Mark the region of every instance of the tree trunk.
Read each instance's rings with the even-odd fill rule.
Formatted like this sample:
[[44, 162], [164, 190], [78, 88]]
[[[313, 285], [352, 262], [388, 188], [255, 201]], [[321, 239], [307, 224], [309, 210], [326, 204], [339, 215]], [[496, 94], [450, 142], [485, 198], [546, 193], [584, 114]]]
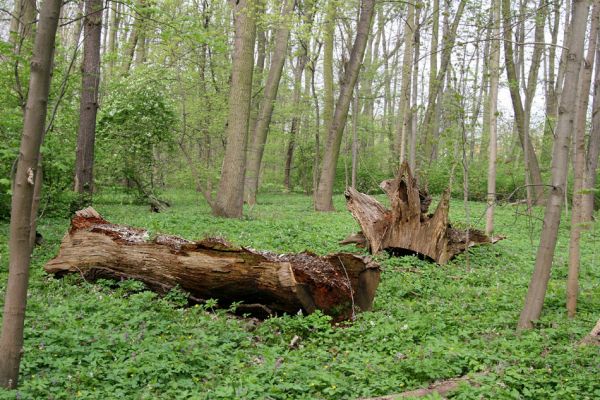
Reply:
[[337, 6], [335, 0], [328, 0], [324, 24], [324, 35], [323, 39], [324, 43], [323, 64], [323, 77], [324, 95], [323, 118], [324, 127], [328, 133], [332, 123], [334, 110], [333, 56], [335, 31], [335, 21], [337, 13]]
[[256, 193], [258, 188], [260, 168], [266, 142], [268, 130], [270, 123], [282, 73], [287, 53], [290, 29], [290, 21], [288, 21], [289, 16], [292, 12], [295, 4], [295, 0], [286, 0], [281, 11], [281, 22], [275, 36], [275, 47], [271, 59], [271, 63], [264, 91], [263, 97], [260, 103], [255, 126], [251, 128], [250, 137], [251, 143], [248, 149], [244, 188], [245, 196], [245, 201], [250, 205], [256, 204]]
[[252, 87], [255, 37], [256, 33], [256, 17], [254, 11], [254, 2], [250, 0], [243, 0], [235, 1], [231, 0], [235, 15], [235, 28], [234, 51], [232, 63], [232, 69], [227, 130], [227, 141], [218, 193], [213, 205], [213, 214], [217, 216], [242, 218], [243, 208], [244, 178], [246, 159], [246, 150], [248, 139], [248, 125]]
[[575, 113], [575, 143], [573, 167], [574, 175], [569, 252], [569, 266], [567, 284], [567, 309], [569, 318], [574, 318], [576, 311], [577, 299], [579, 287], [578, 281], [580, 262], [580, 245], [582, 205], [585, 165], [585, 140], [586, 122], [591, 82], [599, 23], [600, 11], [600, 2], [596, 1], [593, 7], [591, 17], [590, 37], [588, 45], [587, 55], [580, 72], [579, 83], [579, 93]]
[[124, 74], [128, 74], [134, 61], [136, 49], [140, 44], [140, 41], [143, 41], [144, 36], [142, 31], [144, 22], [144, 17], [146, 5], [146, 0], [137, 0], [133, 10], [135, 14], [132, 31], [129, 38], [129, 42], [125, 50], [124, 59]]
[[428, 216], [428, 209], [432, 199], [425, 189], [419, 189], [406, 161], [401, 167], [396, 178], [384, 181], [380, 185], [390, 200], [391, 210], [387, 210], [374, 198], [348, 187], [345, 193], [348, 208], [361, 227], [361, 233], [352, 235], [340, 243], [353, 243], [366, 244], [373, 255], [385, 250], [395, 255], [403, 255], [409, 253], [424, 256], [440, 264], [444, 264], [457, 254], [474, 245], [481, 243], [491, 243], [490, 239], [483, 233], [475, 230], [467, 232], [451, 228], [448, 217], [449, 212], [450, 190], [445, 191], [435, 212]]
[[[433, 136], [435, 111], [440, 108], [437, 104], [438, 99], [441, 95], [444, 79], [449, 66], [456, 38], [457, 29], [463, 14], [466, 3], [466, 0], [461, 0], [458, 6], [456, 14], [451, 27], [450, 26], [443, 43], [441, 62], [437, 75], [428, 95], [428, 101], [422, 124], [422, 139], [425, 151], [428, 151], [427, 146], [429, 138]], [[435, 143], [432, 143], [430, 151], [430, 163], [435, 157]]]
[[82, 274], [86, 279], [109, 278], [130, 278], [142, 281], [151, 289], [164, 294], [177, 285], [197, 301], [217, 299], [220, 307], [228, 307], [234, 302], [244, 302], [237, 308], [246, 312], [258, 311], [268, 314], [282, 313], [295, 314], [301, 310], [307, 313], [319, 310], [339, 320], [352, 318], [357, 310], [370, 310], [379, 280], [379, 267], [366, 257], [343, 253], [320, 257], [310, 253], [292, 254], [278, 254], [235, 247], [220, 239], [209, 238], [201, 241], [191, 241], [174, 236], [159, 235], [152, 240], [147, 240], [148, 232], [142, 229], [112, 224], [105, 220], [91, 207], [77, 212], [71, 223], [71, 228], [62, 241], [58, 256], [45, 265], [46, 272], [59, 275], [70, 273]]
[[[552, 146], [556, 121], [556, 114], [558, 101], [556, 87], [556, 74], [555, 70], [556, 58], [556, 46], [558, 42], [558, 38], [560, 19], [560, 6], [556, 3], [552, 14], [548, 19], [551, 36], [551, 44], [548, 49], [548, 68], [546, 88], [546, 100], [544, 128], [544, 133], [542, 145], [541, 161], [543, 168], [547, 168], [551, 160]], [[549, 20], [552, 16], [552, 22]]]
[[45, 0], [42, 6], [31, 63], [30, 82], [19, 156], [17, 166], [11, 205], [11, 217], [9, 241], [9, 273], [5, 297], [2, 330], [0, 341], [0, 386], [11, 389], [17, 387], [20, 361], [23, 350], [23, 330], [26, 305], [29, 268], [32, 247], [30, 243], [30, 231], [33, 223], [31, 215], [34, 193], [34, 186], [44, 129], [50, 83], [56, 31], [62, 2], [57, 0]]
[[98, 106], [98, 92], [100, 76], [100, 45], [102, 25], [102, 10], [103, 4], [102, 0], [85, 0], [84, 36], [84, 50], [82, 72], [82, 85], [81, 89], [79, 125], [77, 142], [74, 187], [75, 192], [81, 195], [85, 194], [87, 198], [84, 202], [90, 202], [93, 191], [93, 176], [94, 150], [96, 127], [96, 118]]
[[[433, 0], [432, 11], [432, 30], [431, 34], [430, 57], [430, 64], [428, 88], [428, 93], [433, 93], [436, 89], [435, 82], [437, 78], [438, 64], [438, 54], [439, 32], [440, 0]], [[416, 164], [413, 168], [411, 164], [411, 170], [416, 171]], [[435, 132], [432, 134], [437, 138], [437, 133]], [[435, 110], [433, 110], [434, 116], [435, 114]]]
[[119, 28], [120, 22], [120, 16], [117, 9], [118, 5], [115, 1], [111, 1], [110, 10], [110, 20], [109, 18], [110, 28], [109, 35], [108, 37], [107, 52], [109, 56], [108, 65], [108, 71], [107, 75], [109, 75], [114, 68], [115, 60], [117, 56], [116, 52], [117, 48], [117, 32]]
[[359, 145], [358, 130], [358, 121], [359, 99], [358, 90], [355, 88], [352, 105], [352, 136], [351, 151], [352, 155], [351, 162], [351, 186], [354, 190], [356, 188], [358, 163], [358, 149]]
[[[412, 78], [412, 104], [409, 111], [410, 120], [409, 149], [409, 154], [408, 158], [410, 167], [412, 171], [416, 170], [417, 131], [418, 127], [418, 92], [419, 74], [420, 52], [420, 33], [421, 25], [419, 22], [421, 9], [417, 8], [415, 15], [414, 52], [413, 50], [414, 56]], [[420, 80], [424, 80], [422, 76]]]
[[[293, 68], [294, 80], [294, 86], [292, 98], [293, 110], [299, 110], [301, 102], [302, 77], [308, 62], [308, 51], [310, 44], [310, 38], [306, 39], [299, 37], [299, 46], [296, 66]], [[291, 191], [293, 186], [291, 180], [291, 173], [296, 140], [301, 115], [295, 112], [292, 119], [285, 159], [284, 176], [284, 187], [287, 192]], [[304, 14], [303, 23], [308, 30], [312, 29], [314, 17], [314, 5], [312, 1], [307, 1], [304, 5]], [[305, 92], [308, 97], [310, 94], [310, 84], [312, 76], [310, 80], [305, 77]]]
[[[527, 188], [528, 192], [528, 202], [539, 205], [543, 204], [544, 198], [544, 189], [538, 162], [537, 157], [530, 140], [529, 133], [527, 112], [533, 99], [533, 95], [530, 90], [526, 91], [530, 94], [526, 99], [527, 104], [524, 109], [519, 90], [519, 80], [513, 51], [511, 29], [510, 2], [503, 1], [502, 14], [503, 12], [503, 30], [506, 70], [514, 113], [517, 130], [524, 154], [526, 171], [528, 182]], [[537, 80], [537, 69], [534, 74], [531, 70], [529, 86], [534, 85], [534, 80]], [[539, 32], [538, 24], [536, 24], [536, 32]], [[539, 69], [539, 56], [536, 62]], [[532, 71], [536, 67], [532, 64]]]
[[581, 222], [592, 222], [594, 208], [594, 201], [596, 193], [592, 190], [596, 187], [596, 179], [598, 160], [600, 153], [600, 41], [598, 37], [596, 52], [596, 66], [594, 80], [592, 115], [592, 121], [587, 151], [585, 175], [584, 180], [584, 193], [582, 201], [582, 209]]
[[[574, 0], [574, 7], [571, 25], [572, 30], [568, 44], [569, 52], [563, 91], [560, 102], [556, 141], [554, 145], [552, 164], [552, 185], [548, 198], [544, 216], [544, 222], [536, 258], [535, 268], [530, 283], [523, 310], [520, 316], [518, 325], [518, 329], [528, 329], [533, 327], [533, 323], [540, 318], [551, 269], [561, 215], [561, 211], [565, 195], [570, 138], [570, 134], [574, 128], [574, 117], [579, 75], [580, 70], [589, 9], [589, 3], [585, 0]], [[509, 0], [503, 0], [504, 6], [509, 7]]]
[[353, 90], [355, 86], [365, 51], [374, 11], [374, 0], [361, 0], [361, 10], [357, 28], [357, 32], [341, 87], [332, 122], [328, 129], [328, 136], [323, 158], [323, 163], [317, 191], [315, 195], [315, 211], [334, 211], [332, 196], [339, 151]]
[[415, 5], [412, 1], [407, 4], [408, 9], [404, 29], [404, 45], [403, 64], [401, 72], [402, 76], [402, 82], [399, 103], [398, 115], [397, 144], [396, 152], [399, 162], [397, 165], [401, 164], [405, 161], [407, 136], [410, 128], [411, 88], [411, 81], [413, 65], [413, 53], [416, 23], [415, 25]]
[[[497, 148], [497, 110], [498, 92], [500, 69], [500, 44], [499, 40], [494, 40], [491, 44], [490, 54], [491, 58], [489, 67], [490, 73], [489, 114], [489, 148], [488, 171], [487, 194], [486, 227], [485, 231], [487, 235], [492, 235], [494, 228], [494, 210], [496, 199], [496, 170]], [[500, 36], [500, 0], [493, 0], [492, 5], [492, 37], [497, 38]]]

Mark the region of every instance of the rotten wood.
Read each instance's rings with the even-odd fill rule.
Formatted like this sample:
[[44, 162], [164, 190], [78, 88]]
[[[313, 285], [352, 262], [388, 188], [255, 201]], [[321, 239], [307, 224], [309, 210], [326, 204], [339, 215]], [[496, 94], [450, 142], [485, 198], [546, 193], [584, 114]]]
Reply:
[[583, 344], [587, 344], [600, 345], [600, 319], [599, 319], [596, 324], [594, 328], [591, 331], [580, 343]]
[[384, 250], [396, 255], [414, 253], [426, 257], [440, 264], [444, 264], [456, 255], [469, 247], [483, 243], [493, 243], [491, 239], [482, 232], [474, 229], [464, 230], [453, 228], [449, 222], [450, 189], [447, 189], [442, 195], [439, 203], [433, 214], [428, 214], [431, 198], [425, 189], [418, 187], [416, 180], [413, 176], [407, 163], [403, 163], [396, 178], [384, 181], [380, 186], [389, 198], [391, 206], [390, 211], [373, 197], [359, 192], [352, 188], [348, 188], [345, 193], [348, 209], [359, 224], [362, 230], [359, 234], [353, 234], [340, 243], [354, 243], [366, 245], [373, 255]]
[[165, 293], [177, 285], [190, 294], [191, 299], [217, 299], [220, 306], [226, 307], [235, 302], [243, 302], [240, 308], [246, 311], [261, 314], [296, 313], [301, 310], [306, 314], [319, 310], [333, 317], [337, 321], [352, 318], [356, 311], [371, 309], [380, 274], [379, 267], [368, 258], [347, 253], [340, 253], [322, 257], [307, 252], [298, 254], [279, 254], [236, 247], [221, 239], [209, 238], [199, 241], [190, 241], [176, 236], [160, 235], [150, 241], [146, 230], [111, 223], [102, 218], [92, 207], [77, 212], [71, 223], [70, 231], [63, 238], [58, 255], [44, 266], [45, 271], [59, 276], [68, 273], [80, 273], [87, 279], [107, 278], [118, 279], [132, 278], [144, 282], [149, 288], [160, 293]]

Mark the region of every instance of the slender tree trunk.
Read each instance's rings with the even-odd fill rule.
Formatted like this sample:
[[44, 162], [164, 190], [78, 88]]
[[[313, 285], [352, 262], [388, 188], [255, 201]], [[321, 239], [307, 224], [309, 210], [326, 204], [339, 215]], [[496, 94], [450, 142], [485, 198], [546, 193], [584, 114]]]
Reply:
[[415, 17], [414, 53], [414, 56], [412, 78], [412, 104], [410, 110], [410, 121], [411, 123], [409, 141], [409, 165], [412, 171], [416, 170], [416, 152], [417, 136], [418, 114], [418, 94], [419, 72], [420, 44], [420, 32], [421, 26], [419, 22], [421, 9], [420, 7], [416, 10]]
[[[537, 157], [529, 139], [526, 114], [524, 109], [519, 90], [519, 80], [513, 52], [511, 29], [510, 2], [503, 1], [503, 25], [505, 60], [507, 77], [509, 82], [509, 89], [513, 105], [517, 130], [524, 154], [526, 169], [526, 177], [531, 179], [532, 188], [528, 183], [528, 203], [531, 198], [530, 193], [535, 193], [535, 199], [532, 199], [535, 204], [543, 203], [544, 193], [539, 165], [537, 161]], [[537, 79], [537, 73], [533, 79]], [[534, 84], [531, 81], [530, 85]]]
[[117, 43], [117, 32], [119, 28], [119, 24], [120, 20], [119, 15], [117, 11], [117, 3], [111, 0], [110, 11], [110, 16], [109, 20], [110, 28], [107, 41], [107, 52], [109, 56], [108, 65], [108, 74], [110, 74], [114, 67], [116, 57]]
[[[456, 14], [451, 26], [448, 31], [443, 43], [443, 47], [441, 61], [436, 79], [435, 79], [428, 95], [428, 101], [422, 124], [422, 137], [425, 151], [427, 151], [427, 145], [429, 138], [433, 136], [434, 120], [435, 112], [438, 107], [436, 104], [441, 94], [441, 90], [450, 62], [456, 38], [457, 29], [463, 14], [466, 3], [466, 0], [461, 0], [458, 6]], [[430, 152], [430, 162], [434, 157], [434, 152], [435, 146], [432, 144]]]
[[[301, 101], [302, 77], [305, 71], [306, 66], [308, 62], [308, 49], [310, 44], [310, 40], [304, 40], [299, 38], [299, 53], [297, 57], [297, 65], [293, 68], [294, 80], [294, 86], [292, 98], [292, 106], [294, 110], [299, 110]], [[285, 190], [289, 192], [292, 188], [291, 177], [291, 172], [296, 141], [301, 115], [297, 111], [292, 118], [286, 154], [284, 172], [284, 184]], [[304, 3], [304, 11], [306, 16], [303, 22], [309, 30], [312, 27], [314, 15], [313, 9], [314, 5], [312, 1]], [[310, 90], [313, 73], [309, 81], [308, 76], [308, 70], [305, 79], [305, 92], [310, 97]]]
[[[251, 131], [256, 124], [259, 109], [260, 99], [259, 93], [261, 93], [263, 89], [264, 71], [265, 67], [267, 39], [263, 24], [257, 24], [256, 39], [257, 54], [253, 72], [254, 76], [253, 81], [253, 93], [251, 103], [251, 108], [248, 127], [249, 126]], [[257, 8], [257, 15], [263, 15], [266, 11], [266, 5], [264, 0], [257, 0], [256, 6]]]
[[414, 39], [416, 26], [415, 21], [415, 5], [412, 1], [407, 4], [408, 9], [406, 20], [404, 27], [404, 45], [403, 64], [401, 72], [402, 76], [402, 81], [399, 104], [398, 115], [397, 146], [396, 150], [400, 166], [405, 161], [407, 136], [410, 128], [411, 88], [413, 60]]
[[62, 2], [58, 0], [45, 0], [42, 5], [31, 64], [30, 82], [22, 137], [12, 197], [9, 248], [9, 273], [5, 296], [2, 331], [0, 338], [0, 386], [6, 388], [14, 388], [18, 385], [19, 366], [23, 348], [23, 332], [27, 295], [29, 268], [32, 249], [30, 238], [32, 226], [32, 210], [34, 190], [41, 145], [44, 132], [56, 31]]
[[327, 131], [329, 131], [333, 118], [334, 108], [334, 88], [333, 57], [336, 13], [337, 8], [335, 0], [328, 0], [324, 24], [324, 35], [323, 39], [324, 43], [323, 52], [323, 78], [324, 94], [323, 117], [324, 126]]
[[577, 298], [579, 286], [578, 281], [580, 262], [580, 245], [582, 205], [582, 191], [584, 187], [585, 155], [585, 140], [586, 120], [591, 82], [598, 31], [600, 12], [600, 1], [595, 1], [591, 16], [591, 24], [587, 55], [580, 72], [579, 93], [575, 113], [575, 146], [573, 166], [574, 175], [569, 252], [569, 266], [567, 284], [567, 309], [569, 318], [573, 318], [576, 313]]
[[352, 109], [352, 149], [351, 147], [352, 154], [351, 177], [351, 187], [355, 189], [356, 187], [357, 176], [358, 160], [358, 149], [359, 145], [358, 130], [358, 119], [359, 101], [358, 90], [355, 89], [353, 98]]
[[595, 64], [596, 64], [594, 80], [592, 114], [592, 121], [587, 151], [586, 164], [584, 182], [584, 193], [582, 201], [582, 209], [581, 222], [591, 222], [593, 217], [594, 207], [594, 202], [595, 194], [593, 190], [596, 186], [596, 179], [598, 160], [600, 153], [600, 41], [598, 36], [597, 42], [597, 46], [595, 55], [596, 59]]
[[560, 7], [556, 3], [552, 15], [549, 14], [548, 20], [550, 28], [551, 38], [551, 44], [548, 50], [548, 68], [546, 90], [546, 100], [544, 129], [544, 133], [542, 146], [541, 161], [543, 168], [547, 168], [551, 160], [552, 146], [556, 121], [556, 114], [558, 101], [556, 87], [556, 73], [555, 69], [556, 59], [556, 46], [558, 42], [558, 38], [560, 18]]
[[491, 45], [490, 54], [491, 58], [490, 63], [490, 82], [489, 105], [489, 148], [488, 171], [487, 194], [486, 227], [485, 233], [489, 236], [493, 235], [494, 228], [494, 210], [496, 199], [496, 170], [497, 148], [497, 108], [498, 92], [500, 69], [500, 44], [499, 40], [500, 32], [500, 0], [492, 0], [492, 37], [496, 39], [492, 41]]
[[102, 25], [102, 10], [103, 4], [102, 0], [85, 0], [84, 36], [84, 48], [82, 72], [82, 84], [80, 100], [80, 112], [76, 156], [76, 162], [74, 184], [74, 190], [81, 195], [86, 194], [88, 198], [84, 202], [90, 202], [93, 191], [93, 176], [94, 150], [96, 127], [96, 118], [98, 106], [98, 92], [100, 76], [100, 45]]
[[[289, 139], [286, 151], [284, 171], [284, 187], [287, 192], [291, 191], [292, 186], [291, 183], [291, 171], [296, 138], [300, 121], [300, 117], [296, 112], [292, 118], [289, 134]], [[301, 83], [304, 66], [304, 62], [299, 59], [294, 74], [294, 86], [292, 98], [293, 109], [297, 111], [299, 109], [301, 93]]]
[[317, 191], [315, 195], [315, 210], [320, 211], [330, 211], [334, 210], [332, 197], [339, 151], [353, 90], [356, 83], [365, 51], [374, 11], [375, 0], [361, 0], [361, 10], [357, 28], [357, 32], [341, 87], [332, 122], [328, 130], [328, 136], [323, 159], [323, 165]]
[[[564, 83], [564, 89], [561, 96], [557, 127], [557, 135], [552, 158], [552, 186], [548, 198], [544, 216], [544, 222], [537, 253], [535, 267], [530, 283], [523, 310], [520, 315], [518, 329], [528, 329], [533, 327], [533, 323], [540, 318], [551, 269], [557, 239], [562, 207], [565, 195], [570, 139], [570, 134], [574, 128], [575, 105], [585, 37], [589, 7], [589, 2], [585, 0], [574, 0], [573, 18], [571, 24], [571, 32], [568, 44], [569, 51]], [[502, 0], [505, 10], [510, 6], [510, 0]]]
[[[428, 92], [433, 94], [436, 89], [435, 84], [437, 77], [438, 65], [438, 54], [439, 32], [440, 0], [433, 0], [432, 19], [432, 26], [430, 50], [430, 64], [428, 88]], [[411, 170], [415, 171], [414, 167], [411, 164]], [[434, 132], [434, 136], [437, 137], [437, 132]], [[435, 109], [433, 112], [435, 113]]]
[[253, 206], [256, 202], [256, 194], [258, 187], [260, 168], [268, 131], [278, 90], [287, 51], [290, 29], [290, 22], [287, 20], [293, 9], [295, 4], [295, 0], [286, 0], [281, 11], [281, 15], [282, 21], [275, 35], [275, 46], [264, 91], [264, 95], [259, 106], [258, 114], [255, 126], [250, 128], [252, 129], [250, 136], [251, 142], [248, 150], [244, 190], [247, 203]]
[[246, 150], [248, 139], [248, 126], [252, 89], [254, 54], [254, 49], [256, 30], [255, 1], [249, 0], [229, 0], [234, 8], [235, 24], [234, 55], [233, 55], [227, 131], [227, 141], [218, 192], [213, 205], [213, 214], [217, 216], [242, 218], [243, 210], [244, 177], [246, 160]]
[[35, 0], [15, 0], [9, 30], [9, 42], [13, 45], [16, 55], [20, 55], [22, 44], [31, 39], [34, 31], [36, 16], [36, 4]]
[[140, 41], [144, 41], [144, 37], [142, 32], [143, 20], [143, 15], [145, 11], [146, 0], [138, 0], [136, 3], [136, 11], [133, 24], [132, 31], [129, 37], [129, 42], [125, 50], [124, 59], [124, 74], [128, 74], [135, 59], [134, 58], [137, 46], [140, 46]]

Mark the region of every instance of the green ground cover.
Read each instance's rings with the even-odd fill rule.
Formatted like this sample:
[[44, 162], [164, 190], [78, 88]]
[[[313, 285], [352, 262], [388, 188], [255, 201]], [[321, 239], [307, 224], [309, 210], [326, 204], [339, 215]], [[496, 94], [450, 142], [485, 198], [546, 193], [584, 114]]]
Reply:
[[[514, 330], [531, 274], [541, 221], [520, 215], [513, 205], [497, 209], [497, 232], [508, 237], [496, 245], [476, 248], [442, 268], [413, 257], [381, 258], [383, 273], [372, 312], [361, 313], [353, 324], [333, 327], [325, 315], [283, 316], [260, 322], [235, 317], [211, 305], [183, 308], [183, 294], [176, 291], [161, 299], [135, 281], [89, 283], [74, 275], [58, 281], [44, 274], [41, 265], [55, 254], [68, 224], [68, 219], [44, 217], [38, 226], [46, 241], [35, 250], [30, 283], [20, 390], [0, 393], [1, 399], [305, 399], [346, 399], [387, 394], [422, 387], [435, 380], [472, 374], [478, 386], [462, 385], [452, 398], [527, 399], [600, 399], [600, 347], [576, 345], [579, 339], [589, 332], [600, 315], [600, 230], [597, 225], [583, 235], [581, 288], [578, 318], [569, 322], [564, 309], [567, 268], [568, 223], [562, 225], [543, 315], [535, 330], [519, 333]], [[96, 209], [110, 221], [149, 228], [153, 232], [171, 233], [192, 239], [207, 235], [223, 236], [236, 244], [281, 252], [310, 250], [320, 254], [356, 248], [338, 245], [337, 241], [359, 228], [344, 207], [341, 195], [335, 198], [337, 213], [313, 213], [311, 199], [301, 195], [262, 194], [260, 204], [248, 210], [243, 221], [212, 218], [208, 207], [194, 192], [167, 192], [174, 207], [161, 214], [149, 213], [146, 206], [133, 205], [126, 195], [109, 193], [96, 197]], [[7, 223], [0, 223], [0, 302], [4, 297], [7, 274]], [[482, 228], [484, 203], [470, 203], [472, 225]], [[451, 219], [458, 224], [466, 224], [463, 203], [452, 202]], [[299, 348], [291, 349], [288, 345], [295, 334], [301, 338]]]

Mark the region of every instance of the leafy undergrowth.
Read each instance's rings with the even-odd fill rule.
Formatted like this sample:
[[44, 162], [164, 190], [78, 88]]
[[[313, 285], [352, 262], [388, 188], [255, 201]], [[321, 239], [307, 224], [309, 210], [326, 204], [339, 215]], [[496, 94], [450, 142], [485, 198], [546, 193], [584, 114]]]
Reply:
[[[77, 275], [58, 280], [45, 275], [40, 267], [55, 254], [69, 221], [62, 219], [42, 219], [39, 228], [46, 240], [34, 253], [26, 325], [26, 335], [20, 390], [0, 393], [0, 398], [15, 399], [157, 399], [297, 399], [301, 398], [346, 399], [395, 393], [428, 385], [435, 380], [472, 374], [477, 385], [464, 385], [451, 396], [458, 399], [484, 398], [503, 399], [600, 399], [600, 348], [576, 344], [600, 318], [600, 245], [600, 233], [597, 227], [585, 233], [582, 244], [582, 266], [579, 314], [573, 322], [566, 318], [564, 308], [568, 237], [568, 223], [562, 227], [543, 315], [535, 330], [517, 334], [515, 327], [532, 271], [541, 222], [518, 214], [514, 206], [497, 208], [497, 232], [508, 237], [495, 245], [476, 248], [442, 268], [413, 257], [381, 258], [383, 272], [373, 311], [360, 314], [354, 323], [341, 327], [332, 326], [324, 315], [274, 317], [263, 322], [233, 317], [225, 310], [213, 309], [214, 304], [182, 309], [182, 294], [175, 291], [161, 299], [135, 281], [88, 283]], [[144, 206], [132, 205], [127, 197], [111, 193], [97, 198], [96, 209], [111, 222], [147, 227], [153, 232], [173, 233], [185, 237], [222, 236], [239, 245], [282, 252], [312, 251], [322, 254], [342, 250], [357, 251], [352, 247], [336, 243], [358, 227], [337, 196], [335, 213], [313, 213], [310, 198], [299, 195], [262, 195], [260, 204], [246, 211], [243, 221], [212, 218], [207, 205], [191, 192], [169, 192], [173, 207], [163, 214], [150, 214]], [[7, 273], [7, 224], [0, 225], [0, 299], [4, 298]], [[483, 225], [484, 204], [470, 203], [473, 226]], [[463, 204], [453, 201], [450, 218], [458, 224], [465, 224]], [[301, 337], [298, 348], [288, 346], [295, 335]]]

